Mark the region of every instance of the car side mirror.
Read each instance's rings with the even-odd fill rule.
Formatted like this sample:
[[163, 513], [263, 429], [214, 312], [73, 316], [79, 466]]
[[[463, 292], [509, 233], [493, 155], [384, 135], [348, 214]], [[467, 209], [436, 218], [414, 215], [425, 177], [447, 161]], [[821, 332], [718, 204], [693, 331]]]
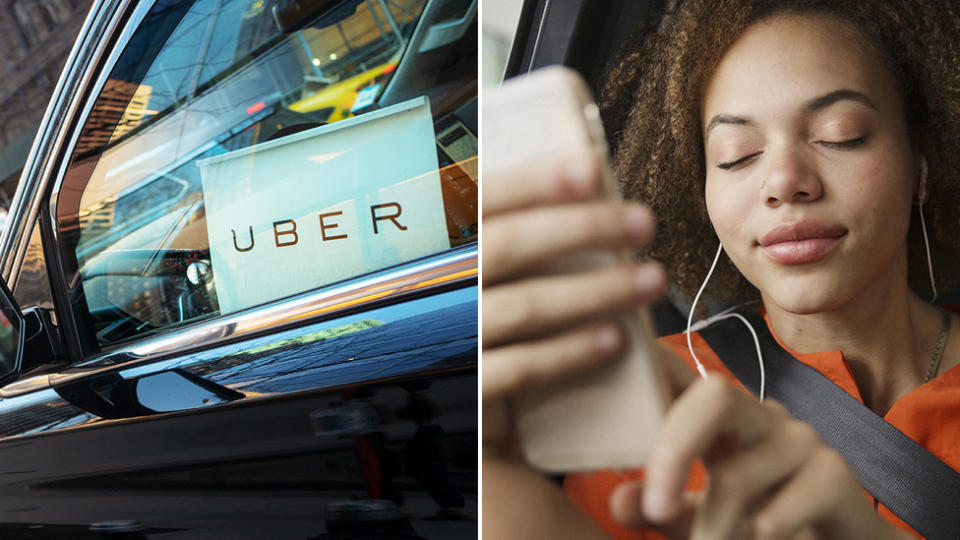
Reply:
[[0, 386], [7, 384], [18, 377], [21, 370], [24, 351], [24, 318], [11, 293], [5, 283], [0, 279]]

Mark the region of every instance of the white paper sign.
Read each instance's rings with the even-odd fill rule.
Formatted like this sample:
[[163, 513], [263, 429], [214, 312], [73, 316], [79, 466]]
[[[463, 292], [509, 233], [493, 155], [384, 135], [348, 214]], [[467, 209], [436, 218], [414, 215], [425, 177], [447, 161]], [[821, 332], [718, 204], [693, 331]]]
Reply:
[[201, 172], [212, 267], [221, 313], [228, 313], [450, 248], [443, 207], [432, 115], [426, 97], [421, 97], [387, 108], [230, 153], [198, 161]]

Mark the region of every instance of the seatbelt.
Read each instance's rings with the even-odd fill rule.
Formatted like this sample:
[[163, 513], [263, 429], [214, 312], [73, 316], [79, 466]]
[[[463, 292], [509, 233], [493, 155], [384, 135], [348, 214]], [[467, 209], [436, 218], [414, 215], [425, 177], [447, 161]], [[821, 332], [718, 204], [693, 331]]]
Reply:
[[[955, 540], [960, 538], [960, 474], [872, 411], [813, 368], [801, 362], [779, 345], [758, 312], [743, 313], [757, 333], [764, 361], [766, 377], [766, 395], [783, 404], [794, 417], [812, 425], [828, 445], [844, 456], [867, 491], [920, 534], [931, 540]], [[715, 323], [699, 333], [740, 382], [755, 394], [759, 393], [760, 378], [753, 339], [736, 319], [725, 319]]]

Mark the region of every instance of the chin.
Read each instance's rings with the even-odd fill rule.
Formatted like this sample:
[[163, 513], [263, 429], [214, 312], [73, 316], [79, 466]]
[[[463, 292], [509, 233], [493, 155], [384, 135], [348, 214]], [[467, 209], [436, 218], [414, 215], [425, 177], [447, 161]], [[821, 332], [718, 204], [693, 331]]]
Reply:
[[775, 304], [779, 309], [795, 315], [807, 315], [828, 312], [839, 308], [849, 299], [841, 293], [843, 288], [825, 287], [822, 282], [817, 284], [801, 284], [781, 283], [761, 293], [765, 305]]
[[[811, 302], [806, 299], [795, 302], [780, 302], [772, 299], [772, 303], [785, 312], [797, 315], [810, 315], [830, 311], [836, 307], [819, 303]], [[767, 300], [765, 300], [765, 305], [767, 304]]]

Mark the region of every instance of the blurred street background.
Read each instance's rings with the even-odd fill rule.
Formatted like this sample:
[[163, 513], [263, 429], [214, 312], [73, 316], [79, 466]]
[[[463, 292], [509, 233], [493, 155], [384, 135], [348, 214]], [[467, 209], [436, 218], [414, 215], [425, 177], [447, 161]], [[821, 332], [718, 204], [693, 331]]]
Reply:
[[0, 0], [0, 67], [0, 224], [5, 223], [7, 210], [38, 127], [72, 46], [91, 4], [91, 0]]

